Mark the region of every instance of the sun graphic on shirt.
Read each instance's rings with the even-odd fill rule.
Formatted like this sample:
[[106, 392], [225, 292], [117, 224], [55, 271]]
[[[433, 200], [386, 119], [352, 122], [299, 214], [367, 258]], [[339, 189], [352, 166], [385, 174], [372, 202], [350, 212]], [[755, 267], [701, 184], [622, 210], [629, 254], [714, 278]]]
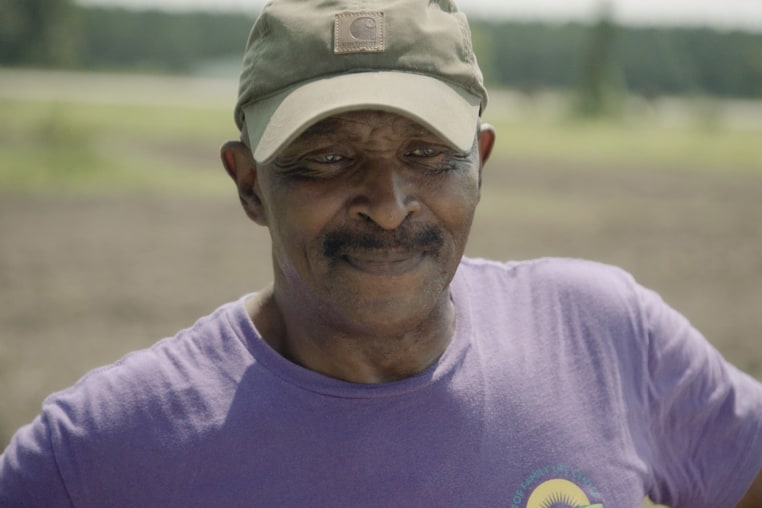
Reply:
[[592, 505], [582, 489], [570, 481], [562, 479], [553, 479], [542, 483], [532, 492], [527, 501], [526, 508], [603, 508], [601, 504]]

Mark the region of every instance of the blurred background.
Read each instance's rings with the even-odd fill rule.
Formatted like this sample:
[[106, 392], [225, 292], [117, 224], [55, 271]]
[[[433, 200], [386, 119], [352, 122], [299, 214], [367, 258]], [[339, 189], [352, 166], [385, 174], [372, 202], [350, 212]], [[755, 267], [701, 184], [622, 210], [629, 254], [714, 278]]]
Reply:
[[[217, 157], [220, 143], [239, 136], [232, 119], [242, 49], [261, 2], [237, 0], [0, 0], [0, 387], [0, 446], [4, 446], [17, 427], [34, 418], [46, 394], [72, 384], [86, 371], [174, 333], [221, 304], [265, 284], [270, 278], [268, 233], [246, 220]], [[475, 49], [492, 95], [484, 118], [497, 126], [498, 147], [484, 174], [483, 202], [477, 216], [468, 255], [508, 260], [544, 256], [581, 256], [622, 266], [686, 315], [730, 361], [762, 380], [762, 3], [755, 0], [695, 1], [620, 0], [616, 1], [461, 0], [471, 20]]]

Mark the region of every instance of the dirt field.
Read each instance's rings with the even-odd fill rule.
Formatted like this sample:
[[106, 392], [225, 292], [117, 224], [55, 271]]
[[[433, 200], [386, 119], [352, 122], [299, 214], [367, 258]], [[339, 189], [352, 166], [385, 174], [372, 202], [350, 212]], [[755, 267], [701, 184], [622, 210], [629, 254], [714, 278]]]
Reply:
[[[192, 323], [197, 317], [269, 280], [269, 245], [266, 232], [246, 220], [239, 209], [231, 186], [230, 195], [191, 196], [142, 194], [77, 197], [0, 193], [0, 387], [0, 446], [4, 446], [16, 428], [34, 417], [45, 394], [71, 384], [90, 368], [116, 360], [127, 351], [146, 346]], [[489, 167], [485, 177], [485, 192], [469, 251], [470, 255], [509, 259], [554, 255], [586, 257], [623, 266], [645, 284], [661, 292], [669, 302], [686, 314], [732, 362], [761, 379], [762, 373], [762, 176], [706, 174], [652, 169], [607, 171], [512, 161], [501, 167]]]

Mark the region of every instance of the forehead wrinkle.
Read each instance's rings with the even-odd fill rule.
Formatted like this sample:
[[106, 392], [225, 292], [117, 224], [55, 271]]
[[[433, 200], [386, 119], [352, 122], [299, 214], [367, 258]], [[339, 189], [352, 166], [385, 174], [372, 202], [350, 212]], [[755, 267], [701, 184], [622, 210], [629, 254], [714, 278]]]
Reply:
[[342, 124], [350, 124], [367, 125], [375, 130], [389, 125], [396, 131], [404, 135], [417, 136], [434, 135], [430, 130], [413, 120], [399, 114], [374, 110], [363, 110], [341, 114], [324, 119], [307, 128], [299, 137], [310, 138], [326, 136], [335, 132], [341, 128]]
[[396, 115], [393, 122], [395, 131], [399, 130], [402, 135], [409, 137], [419, 137], [432, 136], [439, 138], [425, 127], [411, 119], [402, 116]]
[[380, 143], [402, 139], [413, 139], [432, 138], [444, 143], [445, 141], [422, 125], [411, 119], [399, 114], [377, 110], [359, 110], [335, 115], [319, 121], [310, 126], [285, 148], [286, 153], [308, 147], [313, 143], [322, 141], [327, 142], [339, 141], [364, 145], [364, 149], [373, 150], [370, 144], [376, 141]]
[[[293, 141], [291, 145], [296, 145], [307, 144], [315, 140], [330, 138], [341, 130], [341, 124], [348, 120], [338, 117], [330, 117], [310, 126]], [[347, 136], [350, 141], [357, 141], [361, 140], [361, 136], [359, 136], [351, 129], [343, 129], [342, 134]]]

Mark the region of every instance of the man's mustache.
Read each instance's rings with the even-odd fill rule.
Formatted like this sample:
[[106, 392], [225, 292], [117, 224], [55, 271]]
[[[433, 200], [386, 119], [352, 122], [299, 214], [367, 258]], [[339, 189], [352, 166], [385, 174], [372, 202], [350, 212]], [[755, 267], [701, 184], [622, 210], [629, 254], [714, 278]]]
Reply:
[[439, 229], [431, 226], [419, 228], [405, 226], [392, 230], [386, 230], [374, 225], [370, 225], [374, 229], [359, 231], [346, 229], [327, 233], [323, 240], [323, 254], [329, 258], [337, 258], [358, 251], [369, 251], [373, 250], [403, 252], [423, 252], [436, 253], [441, 249], [444, 243], [443, 235]]

